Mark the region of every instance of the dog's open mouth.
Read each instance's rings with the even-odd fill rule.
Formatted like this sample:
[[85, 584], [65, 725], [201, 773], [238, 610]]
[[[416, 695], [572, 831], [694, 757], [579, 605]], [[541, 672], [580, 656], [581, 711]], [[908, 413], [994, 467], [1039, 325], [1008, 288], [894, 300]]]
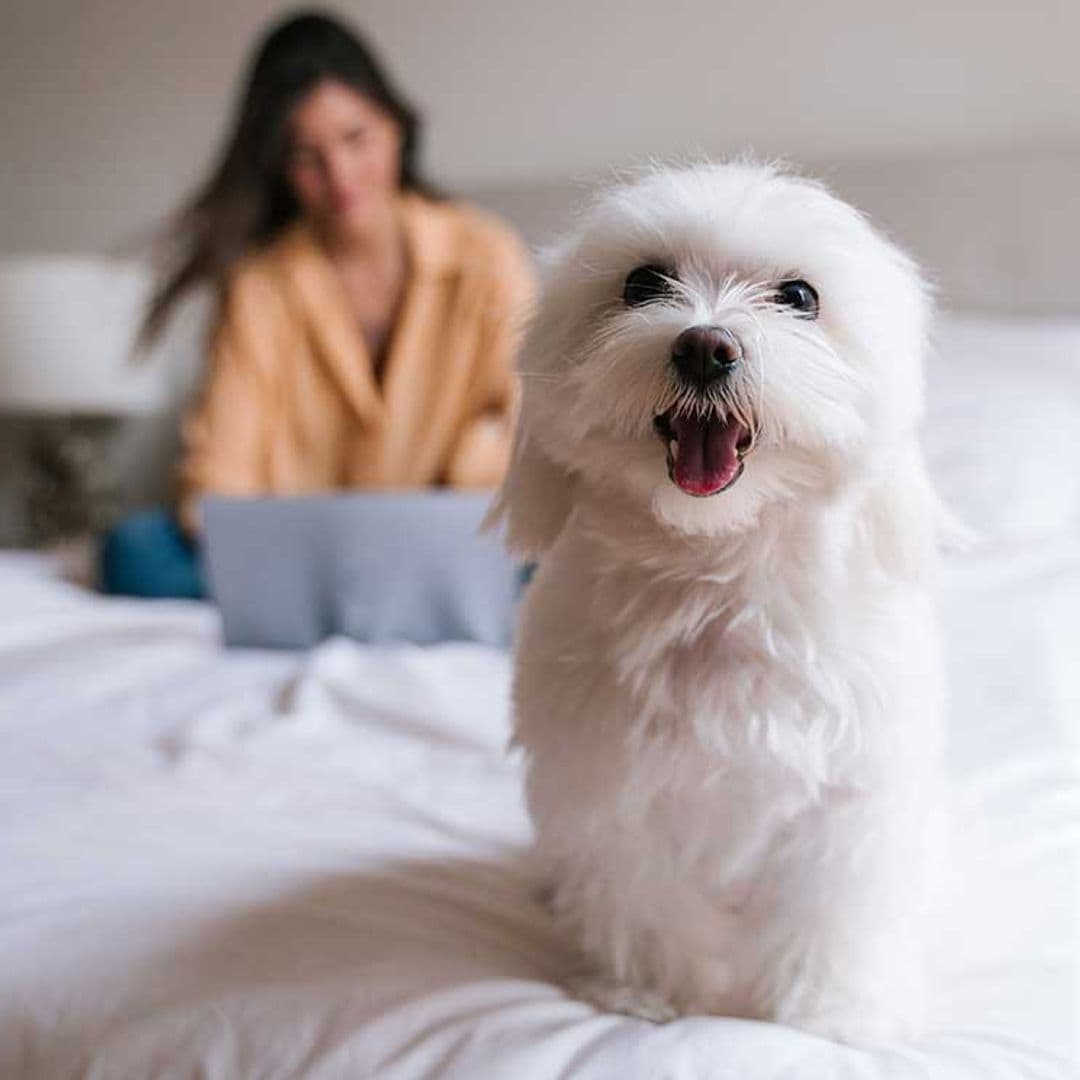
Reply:
[[654, 417], [654, 429], [666, 445], [668, 473], [673, 482], [685, 493], [698, 497], [707, 497], [729, 489], [743, 472], [743, 459], [752, 446], [752, 436], [748, 427], [733, 416], [722, 417], [715, 413], [702, 416], [678, 414], [670, 410]]

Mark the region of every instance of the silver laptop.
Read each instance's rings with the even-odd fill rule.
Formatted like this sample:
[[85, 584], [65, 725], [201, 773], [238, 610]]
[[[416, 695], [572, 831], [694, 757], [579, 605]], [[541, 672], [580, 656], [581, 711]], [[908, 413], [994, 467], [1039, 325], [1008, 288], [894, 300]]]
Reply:
[[274, 498], [207, 497], [202, 500], [203, 554], [210, 593], [221, 609], [226, 643], [234, 646], [299, 649], [338, 634], [369, 642], [406, 641], [424, 645], [464, 639], [502, 647], [509, 644], [521, 574], [496, 537], [479, 532], [491, 495], [435, 491], [400, 493], [367, 493]]

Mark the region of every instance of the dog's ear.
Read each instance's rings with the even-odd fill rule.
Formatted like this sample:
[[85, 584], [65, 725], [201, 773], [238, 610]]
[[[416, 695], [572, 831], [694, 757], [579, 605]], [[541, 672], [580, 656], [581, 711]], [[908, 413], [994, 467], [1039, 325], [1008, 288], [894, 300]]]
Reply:
[[506, 525], [506, 542], [512, 551], [527, 558], [537, 558], [552, 546], [565, 525], [573, 506], [575, 480], [565, 469], [551, 460], [528, 433], [526, 416], [520, 415], [515, 432], [511, 462], [502, 485], [484, 523], [486, 528]]
[[871, 556], [885, 576], [910, 584], [924, 583], [937, 562], [939, 546], [949, 546], [963, 533], [963, 527], [942, 502], [932, 483], [920, 452], [913, 447], [905, 456], [902, 464], [889, 478], [869, 491], [864, 506], [864, 522]]

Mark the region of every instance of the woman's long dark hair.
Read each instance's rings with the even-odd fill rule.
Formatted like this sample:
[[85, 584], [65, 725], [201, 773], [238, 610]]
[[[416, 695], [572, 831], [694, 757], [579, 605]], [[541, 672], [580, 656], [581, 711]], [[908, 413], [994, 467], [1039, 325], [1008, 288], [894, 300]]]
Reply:
[[174, 306], [189, 289], [207, 280], [220, 283], [238, 258], [269, 241], [301, 212], [283, 176], [287, 120], [292, 108], [323, 80], [341, 81], [383, 109], [402, 129], [400, 183], [403, 189], [435, 194], [420, 176], [417, 165], [419, 117], [394, 88], [372, 50], [357, 35], [332, 18], [315, 12], [290, 17], [270, 30], [255, 54], [230, 136], [210, 178], [182, 210], [165, 235], [165, 266], [160, 285], [151, 299], [139, 337], [147, 345], [161, 332]]

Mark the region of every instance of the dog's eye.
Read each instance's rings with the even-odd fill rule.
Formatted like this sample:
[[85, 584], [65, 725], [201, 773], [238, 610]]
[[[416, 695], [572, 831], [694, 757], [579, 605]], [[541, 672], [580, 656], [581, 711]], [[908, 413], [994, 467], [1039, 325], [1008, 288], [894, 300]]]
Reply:
[[800, 279], [795, 279], [782, 282], [778, 285], [776, 295], [776, 302], [782, 305], [792, 307], [801, 317], [812, 319], [817, 317], [819, 309], [819, 298], [815, 289], [807, 281]]
[[673, 291], [672, 286], [673, 273], [667, 268], [656, 264], [646, 264], [636, 268], [629, 273], [625, 280], [623, 292], [623, 300], [626, 305], [632, 307], [643, 305], [670, 297]]

